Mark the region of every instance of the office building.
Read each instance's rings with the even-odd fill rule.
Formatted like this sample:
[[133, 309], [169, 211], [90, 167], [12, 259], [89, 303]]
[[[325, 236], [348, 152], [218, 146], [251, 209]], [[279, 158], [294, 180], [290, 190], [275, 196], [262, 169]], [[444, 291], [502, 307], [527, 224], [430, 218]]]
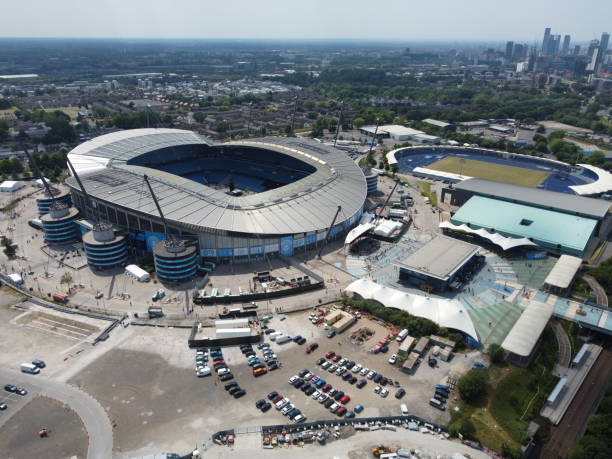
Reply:
[[567, 33], [564, 37], [561, 52], [562, 55], [567, 55], [569, 52], [571, 38], [569, 34], [568, 36]]
[[551, 28], [545, 28], [544, 36], [542, 44], [542, 48], [541, 51], [542, 55], [546, 55], [548, 54], [548, 50], [549, 42], [551, 38]]
[[508, 41], [506, 44], [505, 55], [505, 59], [507, 60], [511, 60], [513, 56], [514, 42], [512, 41]]

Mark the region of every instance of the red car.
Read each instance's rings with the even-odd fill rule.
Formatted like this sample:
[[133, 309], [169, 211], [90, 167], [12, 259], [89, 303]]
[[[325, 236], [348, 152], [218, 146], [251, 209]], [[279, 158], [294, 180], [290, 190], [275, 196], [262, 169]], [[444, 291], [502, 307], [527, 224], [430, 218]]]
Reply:
[[336, 411], [336, 415], [341, 416], [345, 415], [347, 411], [347, 409], [343, 407], [341, 407]]
[[225, 364], [225, 361], [221, 359], [216, 359], [218, 360], [213, 360], [213, 365], [221, 364]]
[[342, 358], [342, 356], [338, 354], [337, 354], [331, 359], [335, 362], [337, 362], [341, 360]]
[[335, 352], [334, 351], [330, 351], [325, 354], [325, 357], [329, 359], [335, 356]]
[[282, 394], [278, 394], [277, 396], [272, 399], [273, 404], [278, 402], [284, 398]]
[[350, 400], [350, 396], [348, 395], [343, 395], [339, 400], [340, 403], [345, 404], [349, 402]]
[[328, 383], [324, 385], [321, 389], [323, 392], [327, 392], [332, 388], [331, 384]]

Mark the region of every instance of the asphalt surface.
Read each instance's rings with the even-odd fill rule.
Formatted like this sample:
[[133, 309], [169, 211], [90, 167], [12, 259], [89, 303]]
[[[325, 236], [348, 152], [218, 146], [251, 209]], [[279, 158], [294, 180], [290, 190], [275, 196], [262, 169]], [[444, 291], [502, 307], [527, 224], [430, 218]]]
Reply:
[[594, 413], [602, 398], [609, 378], [612, 373], [612, 352], [607, 345], [603, 350], [589, 373], [558, 426], [551, 428], [551, 437], [548, 444], [544, 448], [540, 457], [544, 459], [554, 459], [566, 457], [571, 445], [583, 435], [586, 428], [586, 424], [589, 416]]
[[[112, 457], [113, 439], [113, 431], [109, 418], [100, 404], [93, 398], [84, 392], [70, 385], [52, 380], [44, 377], [44, 373], [37, 375], [31, 375], [12, 370], [0, 369], [0, 381], [2, 385], [10, 383], [26, 389], [31, 397], [38, 395], [46, 396], [60, 401], [76, 412], [81, 419], [89, 436], [89, 441], [87, 457], [91, 459], [108, 459]], [[1, 428], [11, 416], [1, 416], [0, 421]], [[14, 410], [11, 415], [18, 411]]]
[[589, 285], [596, 295], [597, 303], [604, 306], [608, 307], [608, 298], [605, 291], [602, 286], [598, 283], [596, 279], [589, 275], [585, 274], [582, 277]]

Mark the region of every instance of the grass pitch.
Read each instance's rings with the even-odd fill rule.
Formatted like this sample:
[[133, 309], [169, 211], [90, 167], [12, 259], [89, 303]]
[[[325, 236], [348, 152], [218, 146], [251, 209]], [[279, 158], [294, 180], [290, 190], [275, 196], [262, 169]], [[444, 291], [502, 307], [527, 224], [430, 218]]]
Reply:
[[511, 166], [507, 166], [494, 163], [456, 157], [446, 157], [429, 165], [427, 168], [445, 172], [455, 173], [472, 177], [485, 179], [525, 186], [532, 187], [536, 187], [548, 177], [550, 173], [524, 168]]

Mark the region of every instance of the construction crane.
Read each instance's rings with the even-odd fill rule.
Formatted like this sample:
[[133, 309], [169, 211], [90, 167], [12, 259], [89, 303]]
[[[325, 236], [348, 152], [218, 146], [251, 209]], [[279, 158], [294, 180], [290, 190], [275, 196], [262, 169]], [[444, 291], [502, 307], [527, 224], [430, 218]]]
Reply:
[[50, 186], [38, 167], [38, 165], [25, 146], [21, 146], [27, 156], [30, 163], [34, 168], [35, 172], [43, 183], [43, 186], [50, 197], [53, 204], [55, 201], [55, 195], [54, 190]]
[[[77, 173], [70, 160], [67, 157], [67, 164], [79, 186], [85, 197], [86, 202], [89, 201], [92, 205], [93, 209], [93, 203], [94, 202], [88, 194], [83, 185]], [[99, 217], [97, 210], [92, 211], [94, 223], [96, 225], [100, 224]]]
[[321, 255], [323, 248], [327, 242], [331, 231], [339, 214], [341, 210], [341, 206], [339, 205], [331, 223], [331, 224], [327, 231], [326, 236], [322, 245], [317, 255], [317, 258], [321, 259]]
[[377, 219], [381, 217], [382, 212], [387, 205], [395, 190], [399, 183], [399, 179], [395, 179], [395, 184], [392, 189], [384, 203], [378, 216], [375, 216], [375, 219]]
[[174, 237], [168, 234], [168, 228], [167, 223], [161, 208], [154, 192], [147, 177], [146, 173], [143, 177], [145, 182], [148, 187], [150, 193], [162, 221], [162, 224], [164, 228], [164, 234], [167, 239], [175, 239]]

